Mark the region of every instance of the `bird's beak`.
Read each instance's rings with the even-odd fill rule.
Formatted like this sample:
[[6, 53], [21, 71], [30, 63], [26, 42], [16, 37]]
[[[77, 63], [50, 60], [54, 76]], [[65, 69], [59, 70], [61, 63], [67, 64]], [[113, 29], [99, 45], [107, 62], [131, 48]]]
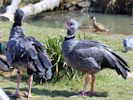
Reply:
[[76, 26], [76, 28], [80, 28], [82, 25], [82, 24], [78, 22]]
[[65, 27], [67, 30], [69, 28], [67, 24], [66, 23]]
[[64, 25], [66, 29], [70, 28], [68, 26], [68, 21], [66, 21]]
[[88, 15], [88, 18], [91, 19], [93, 19], [91, 18], [93, 17]]

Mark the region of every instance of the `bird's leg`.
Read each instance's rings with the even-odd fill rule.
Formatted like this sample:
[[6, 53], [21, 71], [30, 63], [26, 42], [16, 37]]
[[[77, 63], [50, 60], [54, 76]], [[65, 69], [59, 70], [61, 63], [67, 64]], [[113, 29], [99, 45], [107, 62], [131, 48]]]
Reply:
[[25, 96], [29, 98], [30, 97], [32, 97], [31, 92], [31, 87], [33, 79], [33, 75], [29, 75], [28, 82], [28, 92], [25, 92]]
[[133, 78], [133, 72], [127, 72], [127, 78]]
[[20, 70], [17, 70], [17, 86], [15, 94], [9, 95], [12, 96], [17, 97], [21, 97], [20, 92], [19, 90], [20, 86], [21, 79]]
[[93, 95], [94, 93], [94, 87], [95, 77], [93, 73], [91, 76], [91, 86], [90, 95]]
[[80, 95], [83, 96], [87, 95], [86, 94], [86, 92], [85, 94], [86, 90], [89, 80], [89, 76], [90, 75], [86, 74], [85, 79], [85, 81], [82, 92]]

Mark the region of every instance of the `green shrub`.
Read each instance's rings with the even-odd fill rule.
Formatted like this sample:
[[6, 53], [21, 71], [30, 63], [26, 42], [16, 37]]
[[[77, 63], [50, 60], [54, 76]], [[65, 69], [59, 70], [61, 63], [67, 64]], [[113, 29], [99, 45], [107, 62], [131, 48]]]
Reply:
[[58, 36], [54, 37], [46, 36], [46, 40], [44, 41], [42, 41], [46, 48], [47, 52], [49, 55], [50, 56], [53, 67], [52, 69], [53, 73], [53, 79], [57, 80], [61, 78], [68, 77], [66, 78], [74, 80], [76, 77], [78, 80], [78, 75], [80, 75], [76, 73], [78, 72], [72, 68], [68, 66], [67, 65], [64, 60], [63, 58], [62, 51], [62, 45], [64, 38], [62, 36]]

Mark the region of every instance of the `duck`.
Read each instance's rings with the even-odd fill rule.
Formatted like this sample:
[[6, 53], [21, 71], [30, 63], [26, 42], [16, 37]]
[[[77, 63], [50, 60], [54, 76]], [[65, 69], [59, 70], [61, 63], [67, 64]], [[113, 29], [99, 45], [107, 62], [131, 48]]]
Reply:
[[30, 98], [28, 97], [32, 97], [31, 92], [31, 88], [33, 79], [33, 75], [34, 73], [39, 75], [42, 78], [46, 80], [47, 80], [51, 79], [52, 75], [52, 66], [51, 61], [43, 45], [37, 40], [33, 37], [30, 37], [26, 36], [22, 26], [22, 21], [24, 17], [25, 16], [23, 11], [21, 9], [17, 9], [14, 15], [14, 22], [11, 28], [10, 33], [9, 39], [7, 43], [6, 51], [5, 55], [6, 54], [7, 61], [9, 65], [9, 66], [13, 66], [17, 71], [17, 84], [16, 91], [14, 94], [8, 95], [10, 96], [17, 97], [21, 98], [22, 97], [20, 93], [20, 89], [21, 75], [21, 71], [25, 68], [27, 69], [28, 79], [28, 88], [27, 92], [24, 93], [25, 97]]
[[109, 31], [103, 24], [99, 23], [97, 23], [96, 18], [95, 16], [88, 16], [89, 18], [93, 20], [94, 33], [95, 32], [108, 32]]
[[130, 74], [130, 70], [128, 69], [128, 65], [126, 61], [112, 50], [108, 47], [108, 46], [96, 41], [92, 40], [79, 40], [75, 39], [76, 32], [79, 27], [79, 22], [74, 19], [69, 19], [67, 22], [67, 32], [65, 37], [64, 38], [63, 44], [62, 47], [62, 51], [64, 59], [68, 66], [72, 67], [73, 68], [78, 71], [85, 73], [85, 81], [82, 92], [78, 95], [85, 96], [86, 94], [86, 89], [91, 75], [91, 88], [89, 94], [90, 95], [94, 95], [94, 87], [95, 77], [95, 73], [97, 73], [102, 70], [106, 68], [109, 68], [115, 70], [118, 74], [122, 76], [122, 78], [126, 79], [128, 75], [129, 72]]

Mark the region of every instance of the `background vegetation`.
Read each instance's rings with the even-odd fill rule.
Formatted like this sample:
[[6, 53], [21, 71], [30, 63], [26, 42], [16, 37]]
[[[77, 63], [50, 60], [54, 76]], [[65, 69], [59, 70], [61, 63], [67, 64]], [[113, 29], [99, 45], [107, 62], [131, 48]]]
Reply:
[[[85, 2], [88, 2], [88, 6], [86, 7], [88, 7], [87, 12], [89, 11], [94, 12], [111, 13], [127, 14], [132, 14], [133, 2], [132, 0], [59, 0], [61, 1], [58, 10], [74, 9], [79, 10], [79, 7], [76, 5], [80, 2], [82, 2], [81, 7], [83, 6], [84, 9], [84, 7], [86, 8], [85, 4], [87, 3]], [[26, 5], [30, 3], [35, 3], [40, 1], [42, 0], [22, 0], [21, 4], [19, 5], [22, 6]], [[8, 6], [6, 5], [10, 4], [11, 0], [0, 0], [0, 5], [3, 7]], [[66, 9], [64, 9], [65, 7]], [[67, 5], [67, 8], [66, 7]]]

